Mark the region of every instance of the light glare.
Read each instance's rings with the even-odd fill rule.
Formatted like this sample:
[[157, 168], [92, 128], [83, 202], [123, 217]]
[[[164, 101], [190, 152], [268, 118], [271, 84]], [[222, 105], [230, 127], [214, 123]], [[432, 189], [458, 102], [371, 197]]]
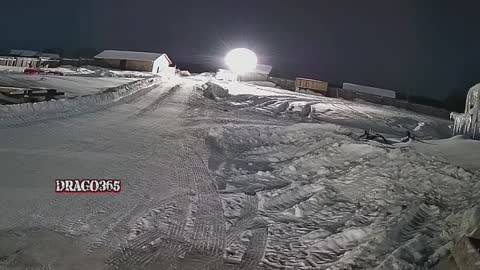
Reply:
[[226, 56], [225, 60], [226, 64], [231, 71], [238, 75], [244, 74], [252, 71], [256, 68], [258, 60], [254, 52], [248, 49], [244, 48], [238, 48], [229, 52]]

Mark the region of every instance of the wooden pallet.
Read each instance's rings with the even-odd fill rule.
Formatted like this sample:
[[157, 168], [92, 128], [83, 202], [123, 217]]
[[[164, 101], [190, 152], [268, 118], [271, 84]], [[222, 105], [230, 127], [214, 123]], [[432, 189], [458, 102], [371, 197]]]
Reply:
[[65, 94], [64, 92], [60, 92], [56, 89], [44, 88], [20, 88], [4, 87], [0, 87], [0, 103], [7, 104], [34, 103], [32, 102], [48, 101], [53, 99], [57, 99]]

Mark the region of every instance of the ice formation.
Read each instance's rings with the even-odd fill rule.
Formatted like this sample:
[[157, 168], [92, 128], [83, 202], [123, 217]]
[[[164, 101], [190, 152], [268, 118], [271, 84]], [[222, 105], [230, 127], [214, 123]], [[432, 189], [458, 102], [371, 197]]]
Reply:
[[463, 134], [467, 135], [473, 139], [480, 139], [480, 127], [479, 123], [480, 117], [480, 84], [477, 84], [469, 90], [466, 101], [465, 113], [461, 114], [452, 113], [451, 117], [454, 121], [454, 135]]

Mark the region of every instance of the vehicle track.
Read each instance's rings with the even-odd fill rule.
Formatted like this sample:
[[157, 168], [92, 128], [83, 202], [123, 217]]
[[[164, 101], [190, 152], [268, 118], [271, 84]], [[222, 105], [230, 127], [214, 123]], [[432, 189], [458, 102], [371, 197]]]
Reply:
[[248, 247], [243, 256], [240, 264], [237, 269], [242, 270], [253, 270], [258, 269], [258, 266], [264, 256], [267, 239], [268, 232], [268, 228], [261, 228], [253, 231]]
[[[192, 212], [193, 226], [192, 228], [191, 245], [186, 253], [185, 258], [187, 265], [189, 257], [202, 255], [205, 262], [212, 262], [216, 261], [223, 256], [225, 245], [225, 223], [221, 199], [217, 192], [214, 180], [210, 174], [207, 166], [202, 159], [201, 155], [194, 150], [196, 146], [184, 148], [180, 156], [180, 163], [188, 164], [189, 168], [187, 175], [187, 179], [193, 182], [193, 200], [194, 212]], [[203, 144], [199, 147], [205, 147]]]
[[241, 210], [240, 217], [236, 224], [227, 231], [226, 247], [230, 246], [241, 234], [251, 226], [257, 214], [258, 210], [258, 198], [255, 194], [254, 196], [248, 196], [245, 201], [245, 207]]
[[138, 117], [154, 111], [160, 107], [163, 102], [169, 97], [173, 95], [182, 87], [181, 84], [178, 84], [168, 90], [167, 92], [163, 93], [154, 101], [148, 106], [139, 111], [135, 116]]
[[[173, 150], [170, 167], [173, 172], [174, 179], [170, 182], [176, 186], [176, 195], [171, 197], [171, 202], [174, 206], [171, 210], [171, 216], [166, 217], [161, 214], [150, 218], [150, 222], [156, 226], [140, 234], [128, 241], [108, 259], [107, 264], [114, 269], [139, 269], [155, 267], [160, 264], [162, 269], [188, 269], [194, 265], [201, 265], [200, 269], [222, 269], [225, 238], [225, 225], [221, 200], [216, 190], [214, 182], [202, 157], [197, 151], [203, 151], [205, 145], [196, 145], [198, 141], [204, 141], [197, 136], [203, 136], [204, 132], [185, 133], [177, 134], [170, 141], [170, 146], [166, 148]], [[161, 96], [135, 116], [142, 116], [160, 110], [165, 106], [175, 106], [179, 99], [189, 98], [181, 86], [177, 85]], [[160, 214], [166, 205], [159, 205]], [[162, 136], [164, 141], [169, 137]], [[199, 263], [197, 258], [202, 258]]]

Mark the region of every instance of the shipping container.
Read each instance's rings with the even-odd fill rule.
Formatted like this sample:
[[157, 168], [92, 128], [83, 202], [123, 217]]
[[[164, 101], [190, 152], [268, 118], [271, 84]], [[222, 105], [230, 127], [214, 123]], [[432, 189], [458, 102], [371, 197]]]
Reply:
[[301, 78], [297, 78], [295, 82], [295, 87], [296, 91], [307, 90], [308, 90], [325, 95], [326, 95], [328, 88], [328, 83], [323, 81], [309, 79]]

